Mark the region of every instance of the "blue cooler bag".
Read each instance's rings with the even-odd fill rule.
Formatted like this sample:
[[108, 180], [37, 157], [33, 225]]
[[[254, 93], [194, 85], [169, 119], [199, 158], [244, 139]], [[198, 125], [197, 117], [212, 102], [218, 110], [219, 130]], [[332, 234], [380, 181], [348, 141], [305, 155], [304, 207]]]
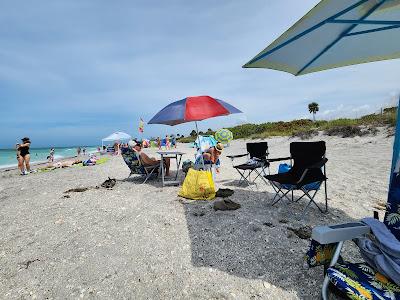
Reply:
[[[321, 182], [313, 182], [315, 183], [310, 183], [304, 186], [304, 188], [308, 191], [313, 190], [317, 190], [320, 188]], [[284, 173], [288, 172], [291, 168], [291, 166], [285, 163], [281, 164], [280, 164], [278, 169], [278, 173]], [[287, 184], [283, 184], [281, 185], [283, 189], [291, 189], [291, 186], [293, 185]]]

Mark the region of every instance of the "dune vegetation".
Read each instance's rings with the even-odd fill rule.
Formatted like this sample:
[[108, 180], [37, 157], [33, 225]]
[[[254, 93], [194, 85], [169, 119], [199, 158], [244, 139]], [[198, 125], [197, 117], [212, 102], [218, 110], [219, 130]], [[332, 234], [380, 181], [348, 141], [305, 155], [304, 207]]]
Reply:
[[[383, 127], [394, 128], [396, 121], [397, 107], [385, 108], [381, 114], [373, 114], [365, 115], [359, 118], [352, 119], [348, 118], [342, 118], [328, 121], [326, 120], [313, 121], [308, 119], [304, 119], [288, 121], [270, 122], [258, 124], [244, 124], [228, 128], [232, 131], [235, 139], [262, 139], [274, 136], [289, 136], [298, 137], [303, 139], [307, 139], [317, 135], [320, 130], [325, 134], [332, 136], [332, 135], [346, 137], [360, 136], [368, 134], [376, 134], [378, 127]], [[193, 142], [197, 136], [193, 132], [190, 136], [178, 138], [180, 142]], [[209, 135], [215, 133], [210, 128], [205, 134]]]

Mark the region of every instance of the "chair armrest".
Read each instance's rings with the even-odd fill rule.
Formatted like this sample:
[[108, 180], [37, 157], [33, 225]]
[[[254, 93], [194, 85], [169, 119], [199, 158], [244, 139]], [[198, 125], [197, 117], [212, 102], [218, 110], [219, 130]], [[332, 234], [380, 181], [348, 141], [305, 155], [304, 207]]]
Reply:
[[307, 169], [319, 169], [324, 166], [327, 162], [328, 160], [327, 158], [323, 158], [322, 160], [314, 164], [307, 167]]
[[312, 239], [322, 244], [338, 243], [339, 242], [353, 239], [370, 232], [370, 227], [363, 223], [359, 222], [355, 222], [351, 223], [347, 223], [334, 225], [320, 226], [313, 228], [312, 233]]
[[296, 183], [296, 184], [300, 184], [304, 179], [309, 170], [314, 169], [319, 169], [323, 167], [326, 163], [328, 160], [327, 158], [323, 158], [322, 160], [314, 164], [307, 167], [304, 171], [300, 178]]
[[232, 155], [227, 155], [228, 158], [233, 159], [243, 157], [248, 155], [247, 152], [246, 154]]
[[289, 160], [292, 158], [290, 157], [284, 157], [280, 158], [273, 158], [272, 159], [270, 158], [265, 159], [269, 162], [273, 162], [285, 160]]

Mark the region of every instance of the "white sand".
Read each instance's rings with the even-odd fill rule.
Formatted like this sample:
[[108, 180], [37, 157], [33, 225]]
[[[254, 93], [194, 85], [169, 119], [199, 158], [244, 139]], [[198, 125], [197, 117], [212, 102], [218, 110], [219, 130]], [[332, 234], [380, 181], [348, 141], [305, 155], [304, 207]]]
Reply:
[[[313, 206], [304, 221], [296, 221], [306, 202], [291, 204], [282, 201], [272, 208], [269, 201], [273, 189], [260, 181], [257, 188], [237, 187], [238, 174], [231, 166], [230, 160], [224, 157], [218, 184], [236, 190], [232, 200], [243, 205], [238, 211], [214, 212], [211, 202], [193, 202], [177, 198], [178, 187], [161, 188], [156, 180], [142, 186], [140, 179], [126, 179], [129, 172], [121, 157], [115, 157], [106, 164], [92, 167], [71, 168], [20, 176], [14, 171], [0, 172], [0, 298], [14, 299], [37, 298], [61, 299], [70, 298], [137, 299], [317, 299], [322, 281], [322, 268], [308, 270], [303, 267], [303, 258], [309, 242], [294, 235], [286, 228], [340, 222], [371, 216], [377, 204], [386, 202], [387, 189], [393, 139], [382, 133], [375, 136], [345, 139], [320, 136], [312, 140], [322, 139], [327, 142], [329, 215], [320, 214]], [[289, 156], [289, 143], [294, 140], [286, 138], [267, 139], [270, 145], [270, 157]], [[70, 198], [64, 198], [64, 191], [78, 187], [94, 187], [101, 184], [109, 176], [119, 179], [113, 190], [93, 189], [80, 193], [70, 193]], [[236, 154], [245, 150], [245, 141], [240, 140], [233, 142], [224, 154]], [[346, 257], [357, 258], [357, 251], [349, 244]], [[187, 153], [186, 158], [193, 158], [193, 150], [179, 144], [179, 149]], [[271, 169], [273, 173], [277, 167], [275, 163]], [[322, 192], [318, 200], [322, 203]], [[273, 226], [265, 226], [269, 221]]]

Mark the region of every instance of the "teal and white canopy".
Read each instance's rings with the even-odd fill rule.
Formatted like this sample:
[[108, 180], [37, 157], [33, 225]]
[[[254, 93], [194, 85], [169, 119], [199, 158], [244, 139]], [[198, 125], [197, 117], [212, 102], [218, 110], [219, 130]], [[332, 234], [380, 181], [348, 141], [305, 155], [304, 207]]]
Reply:
[[270, 45], [242, 67], [247, 68], [268, 68], [288, 72], [296, 76], [344, 66], [382, 60], [400, 58], [400, 0], [323, 0]]

